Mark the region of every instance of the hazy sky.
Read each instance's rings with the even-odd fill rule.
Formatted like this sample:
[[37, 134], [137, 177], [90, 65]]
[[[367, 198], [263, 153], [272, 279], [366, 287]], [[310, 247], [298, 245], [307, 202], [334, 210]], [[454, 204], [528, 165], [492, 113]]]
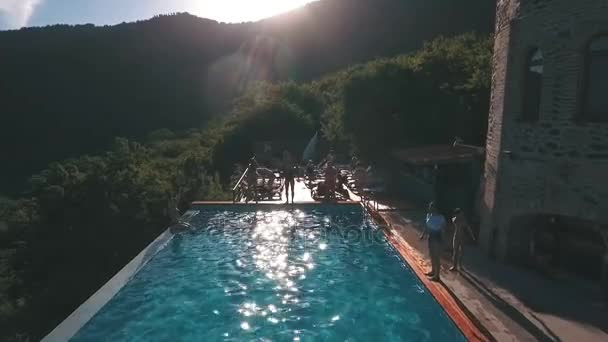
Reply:
[[112, 24], [150, 18], [155, 15], [176, 12], [188, 12], [198, 16], [226, 22], [232, 22], [253, 21], [284, 12], [312, 1], [310, 0], [0, 0], [0, 30], [18, 28], [25, 26], [42, 26], [52, 24], [79, 24], [92, 23], [97, 25]]

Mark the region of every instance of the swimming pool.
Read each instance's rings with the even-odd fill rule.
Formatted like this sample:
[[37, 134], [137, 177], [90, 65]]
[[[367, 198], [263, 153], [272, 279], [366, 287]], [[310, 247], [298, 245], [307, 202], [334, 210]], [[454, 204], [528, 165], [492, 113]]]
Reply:
[[387, 242], [383, 232], [366, 216], [360, 206], [336, 206], [299, 207], [205, 206], [190, 221], [194, 229], [176, 234], [71, 340], [76, 341], [276, 341], [466, 341], [462, 334], [414, 274]]

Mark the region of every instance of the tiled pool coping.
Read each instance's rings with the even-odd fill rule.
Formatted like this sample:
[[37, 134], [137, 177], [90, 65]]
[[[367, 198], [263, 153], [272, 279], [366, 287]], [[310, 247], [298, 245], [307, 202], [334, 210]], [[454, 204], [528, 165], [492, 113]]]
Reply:
[[[171, 240], [174, 235], [168, 228], [86, 301], [82, 304], [69, 316], [45, 337], [40, 341], [45, 342], [53, 342], [66, 341], [72, 338], [104, 305], [110, 301], [147, 262]], [[391, 224], [380, 215], [369, 208], [364, 206], [374, 219], [385, 231], [388, 241], [410, 267], [463, 334], [470, 341], [489, 341], [486, 337], [482, 334], [470, 317], [461, 309], [452, 295], [442, 286], [427, 279], [416, 256], [411, 252], [412, 248], [392, 228]], [[241, 206], [274, 206], [294, 208], [302, 208], [322, 204], [318, 202], [302, 202], [294, 204], [260, 203], [207, 202], [193, 202], [192, 206], [232, 205]], [[339, 202], [328, 205], [362, 205], [358, 202]]]

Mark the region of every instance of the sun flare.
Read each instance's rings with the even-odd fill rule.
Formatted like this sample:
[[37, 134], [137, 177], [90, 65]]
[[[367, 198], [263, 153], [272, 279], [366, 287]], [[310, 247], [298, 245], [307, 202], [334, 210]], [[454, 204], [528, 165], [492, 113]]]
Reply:
[[228, 22], [241, 22], [258, 20], [275, 15], [280, 14], [304, 5], [312, 1], [310, 0], [218, 0], [214, 1], [208, 0], [192, 0], [192, 14], [202, 17], [215, 19], [219, 21]]

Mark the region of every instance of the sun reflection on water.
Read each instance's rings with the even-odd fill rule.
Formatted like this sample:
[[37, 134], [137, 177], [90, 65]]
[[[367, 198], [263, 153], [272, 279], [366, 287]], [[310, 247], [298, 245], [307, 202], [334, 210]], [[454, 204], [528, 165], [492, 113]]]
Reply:
[[[302, 230], [295, 231], [300, 221], [306, 218], [302, 211], [283, 211], [281, 212], [257, 212], [252, 222], [250, 250], [253, 252], [252, 259], [257, 270], [264, 274], [266, 278], [276, 283], [274, 287], [277, 303], [257, 303], [250, 301], [243, 303], [239, 306], [238, 311], [247, 321], [254, 316], [266, 317], [265, 320], [273, 324], [287, 321], [286, 317], [280, 316], [291, 311], [290, 305], [297, 305], [301, 302], [298, 296], [300, 290], [298, 282], [306, 278], [305, 274], [315, 267], [313, 255], [315, 249], [322, 250], [328, 247], [325, 243], [312, 243], [319, 236]], [[250, 322], [243, 321], [241, 327], [244, 331], [251, 329]], [[237, 260], [237, 267], [248, 263], [244, 260]], [[301, 320], [300, 316], [292, 316], [288, 319]], [[296, 242], [299, 246], [293, 246]], [[307, 306], [304, 302], [303, 307]]]

